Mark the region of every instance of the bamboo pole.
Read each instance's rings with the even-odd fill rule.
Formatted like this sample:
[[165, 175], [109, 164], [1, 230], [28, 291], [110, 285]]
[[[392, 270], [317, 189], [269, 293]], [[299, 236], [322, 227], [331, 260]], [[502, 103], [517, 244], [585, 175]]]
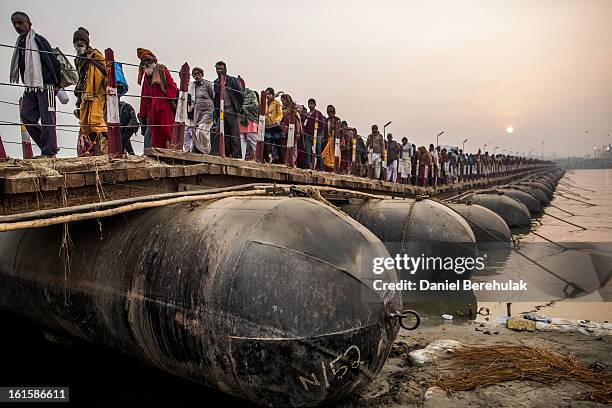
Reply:
[[267, 190], [259, 190], [226, 192], [222, 193], [182, 197], [163, 200], [142, 202], [114, 208], [86, 213], [76, 214], [72, 214], [51, 218], [0, 224], [0, 232], [4, 232], [23, 229], [38, 228], [67, 223], [108, 217], [133, 211], [160, 207], [174, 204], [215, 200], [230, 197], [267, 195]]

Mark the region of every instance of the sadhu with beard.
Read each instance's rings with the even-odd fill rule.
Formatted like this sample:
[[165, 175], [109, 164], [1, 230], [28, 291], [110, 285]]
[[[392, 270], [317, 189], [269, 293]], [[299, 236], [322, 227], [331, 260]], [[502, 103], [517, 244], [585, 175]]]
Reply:
[[107, 129], [105, 119], [107, 82], [106, 63], [103, 54], [90, 46], [89, 32], [84, 27], [78, 27], [73, 36], [73, 44], [77, 54], [75, 65], [79, 75], [79, 80], [75, 87], [76, 105], [75, 115], [79, 118], [81, 134], [84, 140], [80, 141], [81, 148], [79, 152], [80, 155], [89, 154], [98, 155], [107, 153]]
[[171, 140], [175, 116], [177, 91], [177, 86], [173, 80], [168, 69], [163, 65], [158, 63], [156, 56], [149, 50], [142, 48], [137, 48], [137, 56], [141, 62], [139, 71], [138, 84], [142, 86], [141, 93], [140, 118], [144, 119], [151, 132], [152, 147], [163, 148], [167, 148]]

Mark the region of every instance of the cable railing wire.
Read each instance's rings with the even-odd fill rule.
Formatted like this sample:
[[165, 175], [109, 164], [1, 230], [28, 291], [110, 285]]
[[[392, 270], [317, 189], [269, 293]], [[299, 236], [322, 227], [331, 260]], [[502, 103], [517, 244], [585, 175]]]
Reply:
[[[12, 102], [8, 101], [0, 100], [0, 104], [5, 104], [9, 105], [18, 106], [19, 108], [19, 103]], [[65, 114], [74, 115], [74, 112], [63, 111], [59, 110], [55, 110], [56, 113], [61, 113]]]
[[[42, 50], [36, 50], [28, 48], [5, 44], [0, 43], [0, 47], [27, 50], [31, 51], [35, 51], [43, 53], [55, 54], [55, 52], [46, 51]], [[120, 61], [114, 61], [122, 65], [134, 67], [141, 68], [141, 65], [139, 64], [132, 63]], [[79, 58], [90, 60], [97, 60], [94, 58], [84, 56], [80, 56], [72, 54], [65, 54], [64, 52], [64, 56], [70, 57]], [[162, 71], [166, 69], [170, 72], [180, 74], [180, 71], [171, 69], [166, 67], [164, 68], [159, 68], [151, 68], [154, 70], [158, 70]], [[236, 89], [226, 86], [226, 89], [229, 89], [244, 94], [246, 90], [240, 89]], [[214, 84], [215, 81], [204, 78], [201, 79], [209, 83]], [[172, 97], [168, 99], [173, 99]]]
[[[23, 47], [19, 47], [0, 43], [0, 47], [19, 49], [42, 52], [56, 54], [53, 52], [41, 50], [36, 50]], [[144, 97], [140, 95], [127, 94], [122, 96], [145, 98], [168, 99], [174, 100], [175, 98], [158, 96], [148, 96]], [[140, 68], [141, 64], [137, 64], [119, 61], [114, 61], [122, 65]], [[80, 58], [91, 60], [97, 60], [93, 58], [64, 53], [65, 56]], [[179, 74], [182, 72], [175, 70], [171, 69], [166, 67], [167, 68], [151, 68], [154, 70], [162, 70], [166, 69], [170, 72]], [[232, 90], [244, 94], [246, 91], [242, 89], [236, 89], [226, 86], [226, 89]], [[205, 81], [214, 85], [215, 81], [204, 78], [201, 79]], [[108, 95], [108, 93], [94, 93], [94, 96], [101, 95]], [[325, 121], [321, 121], [320, 119], [314, 118], [315, 121], [326, 123]], [[6, 83], [0, 83], [0, 85], [11, 85]], [[72, 91], [75, 92], [86, 92], [84, 91]], [[264, 97], [262, 94], [260, 97]]]
[[[38, 124], [29, 126], [41, 126], [54, 127], [52, 126], [60, 127], [58, 130], [78, 133], [78, 130], [62, 129], [62, 127], [72, 128], [76, 127], [80, 128], [80, 125], [69, 125], [61, 124], [57, 125], [45, 124]], [[318, 159], [322, 157], [322, 153], [320, 154], [305, 150], [299, 148], [296, 143], [293, 147], [297, 153], [309, 154], [312, 156], [316, 156]], [[222, 133], [219, 131], [209, 130], [210, 134], [218, 137], [222, 134], [226, 137], [242, 140], [242, 136], [238, 136], [226, 133]], [[274, 143], [268, 140], [269, 141], [264, 141], [264, 144], [271, 147], [278, 147], [284, 149], [289, 147], [285, 144]], [[10, 125], [21, 126], [21, 123], [0, 120], [0, 126], [5, 125]], [[151, 124], [146, 127], [162, 127], [175, 126], [175, 124]], [[185, 124], [185, 128], [197, 129], [199, 126]], [[119, 128], [133, 128], [136, 126], [130, 125], [120, 125]], [[350, 155], [352, 156], [352, 145], [344, 148], [350, 151]], [[359, 163], [351, 161], [345, 161], [341, 159], [341, 162], [350, 163]], [[321, 138], [328, 143], [327, 138]], [[288, 138], [285, 134], [282, 138]], [[135, 140], [137, 142], [141, 142], [136, 140]], [[342, 157], [341, 153], [340, 159]]]
[[[55, 54], [55, 52], [40, 50], [36, 50], [28, 48], [12, 45], [0, 43], [0, 47], [42, 52], [42, 53], [46, 53]], [[130, 97], [151, 98], [157, 98], [170, 99], [174, 100], [175, 98], [156, 96], [148, 96], [144, 97], [140, 95], [122, 95]], [[94, 58], [64, 53], [64, 56], [84, 59], [98, 61]], [[134, 67], [141, 68], [141, 65], [132, 63], [119, 61], [115, 61], [115, 62], [126, 66], [130, 66]], [[151, 68], [154, 70], [166, 70], [166, 69], [170, 72], [180, 74], [180, 71], [174, 70], [166, 67], [164, 68]], [[226, 88], [244, 94], [245, 90], [240, 89], [236, 89], [226, 86]], [[214, 81], [204, 78], [201, 79], [209, 83], [214, 84]], [[0, 83], [0, 85], [18, 85], [14, 84]], [[84, 93], [86, 91], [72, 91], [75, 92], [80, 92]], [[314, 118], [316, 121], [321, 122], [321, 120]], [[94, 94], [94, 96], [102, 93]], [[104, 95], [108, 95], [108, 93], [104, 93]], [[260, 97], [264, 97], [262, 94]], [[322, 122], [326, 123], [325, 121]]]
[[[345, 161], [341, 160], [341, 163], [344, 163], [352, 165], [357, 165], [362, 166], [367, 165], [370, 163], [365, 163], [349, 161]], [[274, 146], [286, 149], [287, 147], [286, 145], [268, 142], [264, 143], [269, 146]], [[57, 146], [61, 149], [74, 150], [78, 150], [77, 148], [71, 147], [61, 146]], [[131, 141], [142, 144], [146, 142], [131, 137]], [[18, 145], [22, 145], [22, 142], [4, 141], [6, 143]], [[240, 138], [240, 136], [231, 135], [227, 134], [223, 134], [224, 136], [232, 138]], [[308, 152], [297, 148], [297, 145], [295, 148], [297, 153], [299, 152], [308, 153]], [[222, 135], [218, 132], [210, 131], [211, 135]], [[491, 175], [479, 174], [481, 175], [476, 175], [476, 177], [485, 177]], [[498, 172], [496, 173], [505, 173], [510, 170]], [[283, 159], [280, 164], [285, 164]], [[321, 156], [316, 155], [317, 159]]]
[[[29, 48], [0, 43], [0, 47], [25, 50], [36, 51], [42, 53], [57, 54], [53, 51], [35, 50]], [[176, 100], [177, 98], [162, 96], [146, 96], [130, 94], [126, 94], [121, 96], [124, 97]], [[97, 61], [97, 59], [91, 57], [62, 53], [67, 57], [79, 58], [88, 60]], [[304, 121], [311, 119], [323, 124], [324, 129], [328, 122], [327, 120], [320, 120], [309, 115], [301, 120]], [[114, 61], [122, 65], [141, 68], [142, 64], [137, 64], [120, 61]], [[0, 82], [0, 86], [27, 87], [26, 85]], [[170, 72], [180, 74], [181, 71], [165, 68], [151, 68], [154, 70], [167, 70]], [[174, 124], [152, 124], [147, 126], [153, 127], [158, 126], [174, 126]], [[227, 89], [242, 93], [244, 94], [246, 90], [226, 87]], [[54, 125], [60, 127], [80, 127], [80, 125]], [[314, 153], [301, 150], [294, 146], [295, 150], [299, 152], [314, 154]], [[286, 148], [287, 146], [264, 142], [271, 146], [278, 146]], [[0, 101], [2, 103], [14, 105], [18, 106], [19, 104], [6, 101]], [[231, 113], [244, 118], [247, 116], [238, 112]], [[106, 95], [110, 94], [109, 93], [93, 93], [93, 96]], [[189, 125], [185, 124], [185, 128], [197, 128], [197, 125]], [[201, 79], [214, 85], [215, 82], [205, 78]], [[224, 133], [225, 136], [236, 138], [240, 138], [240, 136], [230, 135]], [[306, 136], [315, 137], [313, 135], [303, 132], [301, 136]], [[81, 91], [71, 90], [71, 92], [78, 93], [86, 93], [86, 91]], [[74, 114], [74, 113], [63, 111], [56, 111], [56, 112], [68, 114]], [[22, 125], [19, 123], [5, 123], [4, 124]], [[121, 128], [134, 126], [118, 126]], [[321, 139], [325, 139], [322, 131]], [[66, 131], [72, 131], [67, 129], [59, 129]], [[212, 108], [219, 111], [219, 108]], [[265, 97], [263, 94], [259, 97]], [[53, 125], [45, 125], [48, 126], [55, 126]], [[44, 126], [40, 124], [37, 126]]]
[[[23, 142], [18, 142], [7, 140], [3, 140], [3, 143], [19, 145], [22, 145]], [[77, 148], [71, 147], [62, 146], [58, 146], [58, 148], [62, 149], [73, 150], [78, 150]]]

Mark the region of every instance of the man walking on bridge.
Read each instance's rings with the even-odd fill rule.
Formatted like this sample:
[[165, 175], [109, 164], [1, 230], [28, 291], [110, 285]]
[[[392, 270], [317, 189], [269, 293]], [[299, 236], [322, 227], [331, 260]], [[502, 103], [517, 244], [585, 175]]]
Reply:
[[141, 61], [138, 78], [138, 84], [142, 85], [140, 111], [139, 115], [147, 124], [151, 132], [152, 140], [152, 147], [163, 148], [167, 148], [171, 140], [173, 129], [176, 108], [177, 86], [173, 80], [167, 68], [163, 65], [158, 63], [156, 56], [149, 50], [142, 48], [137, 48], [137, 56]]
[[[316, 101], [313, 97], [308, 100], [308, 106], [309, 110], [304, 123], [305, 156], [305, 168], [310, 168], [312, 165], [312, 161], [316, 159], [316, 170], [322, 170], [321, 149], [321, 141], [323, 136], [325, 125], [325, 118], [321, 112], [316, 109]], [[317, 136], [316, 145], [313, 150], [315, 128], [317, 129]]]
[[238, 114], [244, 102], [244, 90], [240, 81], [235, 77], [227, 75], [227, 65], [222, 61], [218, 61], [215, 66], [218, 77], [214, 82], [214, 94], [215, 124], [213, 135], [213, 154], [218, 154], [219, 138], [221, 132], [219, 128], [219, 122], [221, 90], [221, 81], [224, 81], [224, 133], [225, 153], [227, 157], [241, 158], [240, 125]]
[[105, 120], [107, 77], [104, 54], [90, 46], [89, 32], [84, 27], [78, 27], [73, 36], [73, 44], [76, 51], [75, 66], [79, 75], [79, 80], [75, 86], [76, 106], [75, 115], [79, 118], [81, 134], [90, 140], [92, 145], [91, 155], [108, 154], [107, 129]]
[[366, 148], [371, 152], [373, 168], [373, 176], [376, 180], [380, 178], [381, 168], [382, 155], [384, 150], [384, 143], [385, 143], [383, 135], [379, 133], [377, 125], [372, 125], [372, 133], [368, 136]]
[[400, 157], [401, 148], [397, 142], [393, 140], [393, 136], [390, 132], [387, 136], [387, 164], [386, 181], [397, 182], [397, 178], [398, 160]]
[[189, 86], [189, 94], [191, 97], [191, 101], [193, 108], [193, 124], [195, 128], [193, 135], [193, 151], [209, 155], [211, 147], [210, 142], [211, 138], [210, 136], [213, 125], [214, 107], [213, 101], [214, 97], [214, 93], [212, 83], [204, 79], [204, 72], [202, 68], [196, 67], [192, 69], [192, 75], [194, 79]]
[[[25, 87], [20, 112], [21, 121], [26, 127], [27, 131], [41, 151], [41, 157], [54, 157], [58, 150], [57, 143], [55, 105], [55, 93], [60, 81], [60, 65], [48, 41], [34, 31], [30, 19], [27, 14], [18, 11], [12, 14], [11, 19], [14, 28], [19, 35], [13, 55], [10, 70], [10, 83], [18, 83], [20, 76]], [[41, 125], [37, 124], [40, 119]]]

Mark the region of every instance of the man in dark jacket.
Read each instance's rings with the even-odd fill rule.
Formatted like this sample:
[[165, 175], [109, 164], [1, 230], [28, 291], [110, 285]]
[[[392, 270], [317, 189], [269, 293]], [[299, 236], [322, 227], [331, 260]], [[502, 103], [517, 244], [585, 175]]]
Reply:
[[393, 140], [393, 136], [390, 132], [387, 136], [387, 141], [386, 145], [387, 149], [387, 160], [386, 179], [387, 181], [396, 182], [397, 178], [398, 160], [400, 157], [401, 148], [397, 142]]
[[12, 14], [11, 21], [16, 31], [19, 35], [11, 64], [10, 77], [11, 83], [18, 83], [20, 78], [26, 87], [24, 93], [20, 110], [20, 117], [30, 135], [42, 152], [40, 157], [54, 157], [58, 151], [57, 143], [55, 105], [55, 97], [61, 74], [60, 65], [51, 46], [45, 38], [33, 31], [31, 22], [27, 14], [18, 11]]
[[[137, 133], [140, 125], [133, 107], [129, 103], [119, 100], [119, 108], [121, 132], [122, 152], [131, 155], [135, 155], [131, 142], [131, 136]], [[117, 92], [120, 99], [127, 92], [122, 85], [117, 85]]]
[[411, 158], [411, 183], [412, 185], [416, 185], [417, 181], [417, 170], [418, 152], [415, 144], [412, 144], [412, 153], [413, 151]]
[[224, 62], [220, 61], [215, 66], [218, 77], [214, 82], [214, 92], [215, 126], [212, 133], [212, 154], [219, 154], [219, 136], [220, 134], [219, 123], [221, 83], [221, 78], [225, 76], [224, 115], [225, 152], [227, 157], [241, 158], [240, 127], [240, 122], [237, 113], [239, 113], [244, 101], [244, 90], [241, 83], [237, 78], [227, 75], [227, 68]]
[[310, 168], [314, 159], [313, 154], [313, 150], [315, 126], [317, 130], [317, 136], [316, 145], [314, 152], [316, 155], [316, 167], [318, 171], [322, 170], [321, 149], [321, 142], [324, 138], [325, 118], [323, 114], [316, 109], [316, 101], [313, 97], [308, 100], [308, 113], [301, 119], [304, 119], [303, 127], [306, 153], [305, 154], [305, 168]]
[[363, 177], [367, 177], [367, 168], [368, 156], [367, 152], [366, 145], [362, 137], [357, 134], [357, 129], [353, 129], [356, 135], [356, 159], [357, 163], [355, 176]]

